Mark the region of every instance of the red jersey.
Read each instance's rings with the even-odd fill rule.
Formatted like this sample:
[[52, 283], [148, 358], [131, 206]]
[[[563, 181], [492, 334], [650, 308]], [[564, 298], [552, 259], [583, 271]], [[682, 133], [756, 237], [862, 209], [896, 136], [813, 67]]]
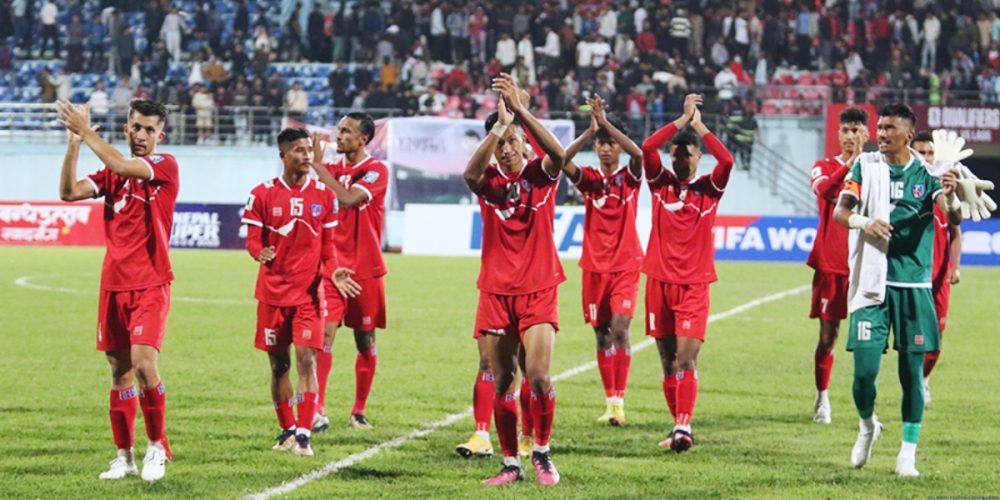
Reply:
[[948, 218], [935, 203], [933, 212], [934, 222], [934, 232], [932, 274], [932, 283], [938, 284], [943, 282], [948, 279], [948, 273], [951, 268], [951, 250], [950, 245], [951, 241]]
[[260, 265], [255, 294], [256, 299], [269, 305], [285, 307], [309, 303], [314, 300], [319, 290], [320, 278], [325, 266], [331, 271], [335, 266], [328, 261], [335, 260], [333, 228], [337, 225], [338, 206], [333, 191], [325, 185], [309, 178], [302, 186], [290, 186], [280, 177], [262, 183], [253, 189], [245, 207], [242, 222], [248, 225], [247, 249], [255, 259], [263, 247], [275, 246], [275, 258], [269, 262]]
[[150, 169], [150, 180], [121, 176], [105, 168], [87, 177], [95, 191], [95, 197], [103, 196], [105, 200], [104, 226], [107, 249], [102, 268], [101, 289], [115, 291], [139, 290], [171, 282], [174, 278], [168, 253], [174, 210], [179, 189], [179, 173], [175, 158], [168, 154], [155, 154], [140, 158]]
[[605, 174], [599, 168], [580, 167], [581, 176], [576, 186], [584, 196], [585, 202], [584, 236], [582, 254], [579, 265], [584, 270], [599, 273], [607, 273], [638, 270], [642, 267], [643, 253], [636, 226], [636, 215], [641, 179], [634, 176], [626, 164], [610, 174]]
[[482, 263], [477, 285], [481, 291], [501, 295], [522, 295], [553, 287], [566, 280], [555, 246], [553, 231], [556, 198], [558, 186], [558, 176], [552, 177], [542, 168], [542, 157], [527, 163], [518, 174], [506, 174], [496, 165], [488, 165], [483, 182], [477, 191], [483, 223], [482, 244]]
[[348, 164], [344, 158], [326, 166], [330, 173], [349, 190], [353, 187], [361, 188], [368, 196], [368, 200], [354, 207], [340, 211], [338, 229], [335, 236], [335, 241], [340, 265], [354, 270], [354, 280], [376, 278], [388, 273], [382, 255], [382, 238], [384, 223], [385, 197], [388, 185], [389, 175], [387, 167], [375, 158], [369, 156], [356, 164]]
[[644, 166], [652, 198], [652, 226], [642, 271], [648, 276], [662, 282], [673, 284], [688, 284], [709, 283], [717, 280], [714, 264], [714, 247], [713, 228], [720, 199], [727, 184], [733, 164], [733, 157], [714, 134], [708, 133], [702, 139], [710, 152], [718, 162], [711, 174], [697, 177], [692, 180], [682, 180], [662, 165], [658, 149], [668, 143], [678, 129], [671, 122], [648, 138], [642, 146]]
[[833, 215], [844, 184], [844, 179], [851, 169], [837, 156], [816, 161], [810, 175], [812, 191], [817, 195], [819, 219], [815, 240], [806, 264], [819, 272], [848, 276], [849, 272], [848, 263], [848, 229], [834, 222]]

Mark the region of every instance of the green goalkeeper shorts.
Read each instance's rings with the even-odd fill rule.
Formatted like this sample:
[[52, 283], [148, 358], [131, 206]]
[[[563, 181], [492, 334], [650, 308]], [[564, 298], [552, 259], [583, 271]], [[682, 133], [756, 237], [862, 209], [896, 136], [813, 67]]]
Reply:
[[882, 304], [859, 309], [850, 314], [850, 324], [847, 350], [852, 351], [856, 349], [874, 349], [887, 350], [890, 326], [894, 334], [893, 348], [898, 351], [915, 352], [930, 352], [939, 351], [940, 341], [937, 318], [931, 288], [907, 288], [887, 286], [886, 299]]

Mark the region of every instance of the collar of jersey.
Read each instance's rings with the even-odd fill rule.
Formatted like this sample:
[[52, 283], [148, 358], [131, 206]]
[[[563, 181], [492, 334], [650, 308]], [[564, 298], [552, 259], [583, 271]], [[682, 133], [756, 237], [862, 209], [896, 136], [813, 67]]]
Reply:
[[[278, 176], [279, 182], [287, 189], [291, 191], [295, 191], [295, 189], [287, 184], [283, 178], [283, 176]], [[305, 182], [299, 189], [299, 191], [305, 190], [309, 185], [312, 180], [312, 177], [307, 177]]]
[[[350, 168], [354, 169], [362, 165], [367, 162], [373, 158], [370, 154], [366, 154], [366, 157], [360, 161], [354, 164], [350, 165]], [[347, 167], [348, 165], [346, 155], [341, 157], [341, 167]]]

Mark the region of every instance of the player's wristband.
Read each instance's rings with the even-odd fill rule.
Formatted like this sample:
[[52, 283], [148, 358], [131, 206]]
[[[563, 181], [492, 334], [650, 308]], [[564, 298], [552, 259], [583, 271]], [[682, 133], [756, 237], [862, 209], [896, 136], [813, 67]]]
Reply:
[[503, 124], [498, 121], [493, 126], [490, 131], [490, 133], [495, 135], [499, 138], [502, 138], [507, 128], [507, 125]]
[[946, 208], [948, 212], [958, 212], [961, 208], [961, 201], [958, 196], [956, 192], [953, 192], [947, 195], [945, 199], [946, 204]]
[[852, 229], [857, 229], [862, 230], [873, 220], [869, 218], [859, 214], [850, 214], [848, 221], [848, 226]]

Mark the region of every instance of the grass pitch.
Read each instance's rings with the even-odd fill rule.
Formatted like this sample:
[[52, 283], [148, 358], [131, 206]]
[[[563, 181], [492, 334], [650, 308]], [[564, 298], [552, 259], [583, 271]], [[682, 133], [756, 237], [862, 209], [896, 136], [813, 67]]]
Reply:
[[[367, 413], [376, 429], [361, 433], [345, 427], [353, 397], [355, 352], [351, 334], [343, 328], [336, 342], [327, 403], [332, 429], [314, 438], [315, 457], [307, 459], [269, 451], [277, 428], [269, 397], [267, 356], [253, 349], [255, 264], [244, 252], [174, 251], [174, 300], [160, 368], [168, 391], [167, 430], [175, 456], [163, 481], [150, 485], [134, 479], [106, 483], [96, 478], [115, 454], [107, 419], [108, 369], [102, 355], [93, 349], [101, 249], [0, 247], [0, 498], [115, 498], [136, 497], [237, 498], [272, 487], [468, 408], [478, 361], [472, 334], [479, 260], [388, 256], [389, 331], [378, 333], [379, 366]], [[927, 411], [917, 460], [922, 477], [903, 481], [892, 474], [900, 440], [899, 391], [893, 351], [884, 357], [877, 411], [887, 427], [866, 469], [854, 470], [848, 460], [858, 425], [851, 401], [851, 359], [840, 340], [832, 382], [833, 426], [812, 424], [812, 356], [818, 324], [807, 319], [809, 292], [771, 302], [711, 324], [699, 367], [701, 389], [693, 424], [698, 442], [692, 451], [679, 456], [656, 447], [670, 429], [655, 348], [635, 354], [627, 397], [628, 426], [616, 429], [595, 423], [604, 403], [596, 369], [560, 381], [552, 450], [564, 482], [550, 491], [536, 487], [530, 470], [526, 483], [491, 491], [478, 482], [499, 470], [498, 459], [463, 460], [452, 450], [472, 432], [471, 416], [296, 489], [288, 496], [302, 498], [559, 496], [581, 498], [690, 497], [904, 497], [1000, 495], [1000, 410], [996, 290], [1000, 269], [967, 267], [953, 293], [945, 350], [933, 379], [933, 402]], [[719, 263], [720, 280], [712, 289], [712, 313], [722, 312], [761, 297], [810, 283], [811, 270], [799, 264]], [[592, 331], [582, 322], [578, 267], [566, 261], [569, 281], [561, 287], [561, 322], [553, 368], [556, 374], [595, 359]], [[644, 340], [641, 306], [632, 327], [633, 344]], [[145, 453], [141, 416], [137, 424], [137, 455]]]

